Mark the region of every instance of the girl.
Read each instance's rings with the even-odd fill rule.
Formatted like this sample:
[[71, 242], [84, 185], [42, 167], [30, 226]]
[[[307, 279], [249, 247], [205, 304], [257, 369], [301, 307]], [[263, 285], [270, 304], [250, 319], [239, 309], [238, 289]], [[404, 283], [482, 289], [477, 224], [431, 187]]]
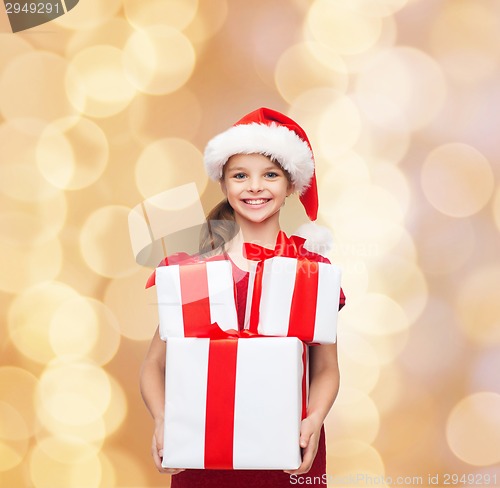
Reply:
[[[279, 112], [262, 108], [245, 116], [232, 127], [210, 141], [205, 152], [205, 166], [210, 177], [219, 181], [226, 199], [214, 208], [207, 218], [207, 224], [201, 238], [200, 253], [206, 258], [223, 254], [232, 262], [236, 291], [239, 328], [243, 329], [248, 281], [248, 263], [242, 253], [243, 242], [252, 242], [273, 249], [280, 228], [279, 213], [287, 197], [297, 191], [310, 219], [316, 220], [318, 204], [313, 155], [306, 133], [292, 120]], [[157, 330], [144, 362], [141, 377], [141, 391], [145, 402], [155, 422], [152, 449], [153, 459], [159, 471], [173, 475], [171, 488], [188, 488], [201, 487], [212, 488], [289, 487], [298, 483], [309, 484], [306, 479], [300, 480], [298, 476], [307, 476], [317, 484], [326, 484], [326, 453], [323, 423], [336, 397], [339, 386], [339, 375], [336, 344], [310, 347], [310, 383], [307, 416], [301, 423], [300, 446], [302, 450], [302, 464], [295, 471], [251, 470], [195, 470], [165, 469], [161, 467], [163, 436], [165, 343], [160, 339]], [[318, 254], [303, 251], [309, 259], [325, 262], [329, 261]], [[343, 306], [345, 298], [342, 292], [339, 305]]]

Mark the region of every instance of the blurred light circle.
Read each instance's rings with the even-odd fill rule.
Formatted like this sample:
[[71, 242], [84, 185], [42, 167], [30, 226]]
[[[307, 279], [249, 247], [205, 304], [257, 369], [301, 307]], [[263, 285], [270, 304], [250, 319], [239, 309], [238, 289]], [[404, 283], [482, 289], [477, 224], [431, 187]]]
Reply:
[[161, 25], [166, 25], [181, 30], [188, 26], [195, 16], [198, 10], [198, 0], [124, 0], [123, 3], [125, 16], [129, 23], [135, 28], [139, 30], [145, 28], [159, 25], [159, 19], [161, 19]]
[[36, 147], [39, 137], [46, 124], [34, 119], [18, 119], [0, 124], [0, 146], [2, 150], [2, 163], [0, 167], [0, 192], [5, 195], [17, 201], [28, 202], [40, 202], [57, 196], [61, 191], [52, 185], [41, 175], [36, 166]]
[[103, 417], [106, 433], [106, 437], [110, 436], [118, 430], [123, 424], [127, 415], [128, 407], [127, 398], [125, 392], [119, 382], [111, 375], [108, 378], [111, 389], [110, 402], [108, 407], [104, 413]]
[[65, 118], [48, 125], [41, 135], [37, 145], [37, 165], [40, 171], [51, 184], [59, 188], [67, 190], [78, 190], [90, 186], [101, 176], [105, 169], [108, 161], [109, 151], [108, 142], [104, 131], [92, 121], [82, 118]]
[[355, 90], [355, 97], [367, 118], [374, 124], [396, 131], [416, 130], [425, 126], [437, 115], [443, 106], [445, 101], [447, 90], [444, 77], [439, 66], [432, 58], [421, 51], [408, 47], [395, 47], [381, 52], [372, 59], [358, 77]]
[[500, 394], [500, 376], [497, 371], [500, 371], [500, 348], [498, 345], [495, 347], [487, 348], [482, 351], [480, 356], [476, 360], [469, 374], [470, 391], [489, 391]]
[[145, 468], [144, 465], [137, 456], [132, 455], [131, 451], [124, 448], [124, 447], [108, 446], [104, 453], [107, 457], [113, 466], [118, 467], [115, 471], [116, 487], [130, 486], [139, 487], [145, 487], [149, 485], [148, 478], [148, 467]]
[[156, 95], [171, 93], [183, 86], [188, 80], [193, 72], [196, 60], [195, 52], [189, 40], [179, 31], [171, 27], [160, 25], [156, 25], [135, 31], [128, 40], [123, 52], [123, 62], [127, 76], [131, 83], [139, 90], [146, 93]]
[[[325, 111], [329, 107], [334, 104], [341, 94], [335, 90], [327, 87], [317, 87], [304, 92], [294, 99], [287, 114], [294, 120], [300, 120], [300, 124], [307, 134], [312, 146], [316, 148], [316, 140], [319, 133], [320, 117]], [[330, 155], [323, 155], [324, 158]]]
[[361, 334], [343, 327], [338, 329], [339, 343], [343, 345], [339, 349], [339, 362], [342, 366], [342, 381], [354, 388], [369, 394], [377, 383], [379, 378], [380, 371], [380, 367], [377, 356], [373, 348]]
[[496, 224], [498, 230], [500, 231], [500, 185], [495, 192], [495, 196], [493, 202], [493, 212], [494, 220]]
[[167, 188], [175, 187], [192, 182], [196, 183], [199, 195], [203, 193], [208, 182], [208, 177], [204, 170], [202, 153], [192, 144], [186, 140], [174, 138], [169, 138], [155, 141], [144, 148], [136, 164], [135, 175], [137, 186], [143, 197], [147, 198], [162, 192]]
[[[430, 388], [442, 385], [443, 379], [456, 373], [463, 363], [463, 356], [466, 345], [466, 338], [461, 334], [457, 334], [457, 319], [455, 311], [447, 300], [429, 297], [425, 310], [412, 327], [407, 345], [398, 361], [406, 373], [419, 380]], [[425, 361], [422, 361], [422, 353], [425, 349]]]
[[351, 99], [346, 96], [339, 96], [334, 102], [326, 106], [324, 111], [320, 116], [317, 134], [317, 146], [323, 154], [328, 155], [333, 158], [337, 157], [353, 147], [360, 135], [361, 129], [361, 121], [358, 109]]
[[389, 364], [379, 369], [379, 378], [374, 388], [370, 393], [370, 396], [376, 404], [381, 417], [385, 417], [386, 414], [389, 414], [397, 408], [402, 396], [404, 393], [404, 375], [398, 366]]
[[369, 184], [371, 180], [370, 176], [370, 172], [365, 160], [356, 153], [349, 151], [335, 158], [329, 158], [321, 156], [317, 158], [318, 162], [324, 169], [318, 182], [319, 186], [319, 191], [322, 196], [322, 202], [327, 201], [333, 206], [339, 194], [348, 187], [363, 184]]
[[90, 30], [95, 28], [106, 22], [117, 14], [121, 7], [121, 0], [107, 0], [103, 2], [99, 0], [86, 0], [83, 2], [79, 2], [77, 7], [72, 9], [63, 15], [51, 21], [62, 27], [73, 30]]
[[476, 149], [468, 145], [460, 143], [450, 143], [438, 147], [431, 152], [426, 159], [423, 166], [421, 176], [422, 187], [429, 202], [438, 210], [446, 215], [454, 217], [465, 217], [475, 214], [485, 206], [492, 195], [494, 187], [494, 177], [489, 161]]
[[[21, 226], [26, 234], [25, 243], [42, 244], [58, 236], [67, 220], [68, 208], [66, 200], [66, 196], [62, 191], [58, 191], [53, 197], [45, 199], [39, 202], [27, 205], [23, 205], [27, 212], [16, 212], [17, 215], [21, 214], [23, 217], [19, 219], [23, 222]], [[8, 233], [12, 239], [13, 235], [17, 243], [21, 243], [21, 232], [18, 230]]]
[[85, 262], [93, 271], [102, 276], [112, 278], [124, 276], [133, 272], [136, 268], [129, 246], [123, 244], [129, 242], [128, 227], [128, 218], [129, 208], [117, 205], [111, 205], [99, 208], [90, 214], [84, 223], [80, 235], [80, 248]]
[[[357, 330], [362, 333], [370, 335], [379, 336], [391, 335], [402, 331], [409, 327], [409, 320], [401, 305], [389, 296], [379, 293], [368, 293], [351, 302], [348, 314], [349, 323]], [[345, 314], [344, 315], [344, 320], [346, 320]]]
[[[158, 324], [158, 316], [156, 291], [152, 288], [145, 290], [145, 284], [149, 276], [154, 271], [145, 269], [141, 270], [126, 278], [112, 280], [106, 288], [104, 302], [117, 318], [120, 329], [122, 335], [130, 339], [138, 341], [149, 341], [152, 339]], [[135, 300], [124, 300], [123, 296], [133, 296]]]
[[55, 238], [39, 244], [33, 245], [29, 242], [21, 244], [0, 240], [0, 269], [2, 269], [2, 273], [0, 273], [0, 290], [12, 293], [21, 293], [27, 288], [42, 282], [53, 280], [60, 273], [63, 258], [61, 245], [59, 239]]
[[449, 446], [455, 455], [462, 461], [475, 466], [488, 466], [500, 462], [500, 395], [492, 392], [478, 392], [465, 397], [455, 405], [448, 418], [446, 428], [446, 435]]
[[[431, 26], [430, 44], [434, 56], [449, 76], [460, 83], [477, 83], [495, 73], [499, 65], [498, 61], [500, 54], [500, 23], [499, 19], [488, 2], [477, 2], [469, 0], [465, 0], [458, 3], [450, 4], [444, 4], [434, 17]], [[476, 28], [481, 25], [481, 29]]]
[[101, 417], [109, 406], [111, 395], [111, 387], [107, 373], [99, 367], [83, 361], [56, 360], [50, 363], [42, 374], [38, 386], [38, 393], [41, 402], [47, 413], [64, 424], [77, 425], [87, 424]]
[[379, 160], [372, 157], [371, 168], [371, 179], [374, 184], [386, 190], [396, 198], [402, 211], [406, 214], [410, 205], [411, 197], [411, 192], [408, 180], [404, 172], [399, 167], [384, 160]]
[[446, 275], [461, 268], [471, 256], [475, 248], [476, 242], [476, 236], [471, 222], [466, 219], [456, 219], [435, 211], [430, 207], [431, 211], [423, 213], [414, 231], [415, 236], [419, 243], [419, 260], [420, 266], [428, 275]]
[[47, 436], [38, 440], [37, 444], [43, 451], [49, 457], [56, 461], [68, 464], [78, 463], [92, 458], [96, 456], [100, 450], [100, 447], [82, 440], [74, 436], [62, 435], [60, 436]]
[[347, 439], [354, 439], [369, 443], [373, 442], [378, 433], [380, 425], [380, 417], [376, 406], [373, 401], [366, 393], [351, 387], [344, 387], [339, 393], [332, 408], [332, 415], [328, 416], [326, 420], [325, 427], [327, 434], [336, 440]]
[[411, 323], [418, 319], [424, 310], [428, 300], [429, 294], [427, 282], [424, 275], [415, 262], [393, 255], [385, 255], [379, 257], [377, 260], [368, 264], [370, 279], [370, 290], [389, 296], [400, 306]]
[[37, 441], [45, 438], [47, 432], [56, 437], [64, 437], [68, 436], [72, 438], [78, 439], [84, 442], [93, 444], [97, 447], [102, 447], [107, 434], [107, 430], [102, 416], [97, 418], [93, 421], [81, 424], [69, 424], [61, 419], [54, 417], [51, 411], [46, 409], [51, 405], [45, 405], [37, 395], [36, 402], [36, 412], [39, 423], [44, 429], [37, 434]]
[[412, 235], [406, 227], [400, 227], [399, 229], [400, 233], [398, 241], [386, 251], [389, 253], [407, 260], [414, 262], [417, 262], [418, 255], [416, 243]]
[[[77, 297], [61, 304], [52, 317], [50, 332], [50, 341], [55, 353], [59, 356], [71, 356], [75, 358], [86, 358], [101, 366], [112, 360], [116, 354], [120, 345], [120, 328], [117, 320], [113, 313], [101, 302], [93, 298], [85, 297]], [[67, 323], [73, 323], [72, 327], [68, 331]]]
[[132, 31], [132, 26], [122, 18], [113, 17], [104, 23], [93, 29], [89, 30], [76, 30], [72, 35], [68, 41], [65, 48], [66, 58], [71, 59], [77, 54], [90, 46], [105, 45], [115, 47], [119, 49], [123, 48]]
[[459, 323], [468, 337], [477, 343], [484, 345], [500, 344], [500, 308], [498, 304], [498, 291], [500, 287], [500, 265], [488, 264], [465, 276], [458, 285], [458, 291], [455, 304], [458, 313]]
[[136, 89], [129, 81], [125, 75], [121, 50], [115, 47], [107, 45], [96, 45], [78, 52], [71, 60], [65, 82], [65, 89], [70, 100], [78, 111], [92, 117], [110, 117], [124, 110], [136, 94]]
[[99, 458], [101, 465], [101, 486], [106, 487], [113, 488], [117, 486], [116, 479], [116, 474], [117, 468], [121, 470], [122, 468], [121, 466], [115, 468], [108, 457], [102, 450], [99, 454]]
[[28, 441], [29, 435], [28, 428], [24, 419], [16, 409], [8, 403], [0, 401], [0, 472], [10, 470], [21, 463], [28, 449]]
[[14, 441], [5, 442], [0, 439], [0, 482], [1, 480], [1, 473], [10, 471], [20, 465], [22, 462], [26, 453], [27, 449], [28, 441], [20, 441], [12, 442]]
[[8, 64], [0, 77], [0, 112], [6, 120], [25, 117], [35, 118], [49, 122], [76, 112], [65, 96], [64, 81], [67, 64], [65, 59], [47, 51], [36, 51], [17, 56]]
[[370, 159], [374, 158], [385, 161], [388, 163], [399, 163], [407, 153], [410, 145], [410, 133], [402, 130], [392, 131], [376, 125], [370, 125], [366, 124], [356, 145], [356, 152], [361, 156]]
[[[98, 338], [98, 320], [89, 299], [82, 297], [76, 297], [62, 303], [57, 309], [53, 315], [51, 320], [49, 332], [49, 338], [52, 348], [57, 356], [85, 357], [95, 346]], [[67, 326], [71, 323], [71, 327]]]
[[[74, 289], [63, 283], [54, 281], [41, 283], [25, 290], [14, 299], [8, 311], [8, 329], [10, 338], [15, 347], [24, 355], [30, 359], [39, 363], [45, 364], [54, 357], [54, 352], [50, 344], [50, 326], [53, 315], [59, 306], [67, 300], [77, 297], [78, 293]], [[46, 256], [39, 256], [42, 261]]]
[[[0, 67], [6, 67], [10, 61], [16, 58], [34, 50], [33, 46], [26, 40], [19, 36], [0, 36]], [[0, 71], [0, 78], [1, 76], [1, 69]]]
[[9, 403], [0, 401], [0, 440], [15, 441], [28, 439], [30, 436], [25, 420], [17, 410]]
[[20, 440], [31, 437], [36, 431], [38, 427], [36, 419], [34, 400], [35, 391], [38, 380], [33, 374], [21, 368], [14, 366], [2, 366], [0, 369], [0, 402], [4, 409], [9, 407], [20, 417], [17, 421], [22, 423], [22, 427], [15, 429], [15, 432], [9, 431], [11, 438], [13, 434], [16, 439]]
[[381, 19], [381, 31], [376, 43], [372, 45], [367, 49], [361, 52], [351, 55], [342, 57], [346, 64], [347, 71], [352, 75], [357, 75], [364, 72], [373, 59], [383, 51], [392, 48], [397, 44], [399, 35], [398, 30], [398, 24], [397, 24], [394, 16], [387, 16]]
[[350, 9], [360, 15], [383, 17], [391, 15], [404, 8], [408, 1], [409, 0], [372, 0], [368, 2], [364, 0], [351, 0], [345, 5]]
[[33, 203], [24, 203], [22, 206], [23, 210], [17, 210], [19, 207], [18, 202], [5, 198], [0, 195], [0, 207], [4, 210], [0, 216], [0, 242], [9, 243], [15, 245], [24, 245], [28, 244], [34, 246], [46, 243], [56, 237], [63, 227], [67, 216], [67, 206], [65, 196], [63, 192], [58, 192], [52, 198], [42, 201], [37, 204]]
[[354, 245], [361, 243], [379, 254], [390, 249], [396, 245], [402, 234], [402, 228], [403, 212], [395, 197], [386, 190], [376, 185], [362, 183], [358, 185], [352, 185], [337, 195], [336, 199], [329, 200], [321, 205], [319, 212], [322, 217], [335, 223], [336, 234], [347, 243]]
[[206, 45], [204, 43], [215, 35], [223, 26], [227, 18], [228, 12], [228, 4], [227, 0], [212, 0], [209, 2], [203, 2], [199, 3], [197, 13], [189, 25], [184, 30], [184, 32], [193, 43], [198, 44], [197, 49], [201, 46], [202, 48]]
[[189, 140], [194, 138], [200, 126], [202, 115], [200, 102], [195, 94], [186, 88], [181, 88], [174, 93], [159, 97], [140, 93], [135, 97], [128, 110], [130, 128], [134, 136], [143, 143], [149, 143], [167, 136], [180, 138]]
[[99, 488], [101, 486], [101, 465], [98, 455], [93, 456], [79, 461], [74, 460], [70, 463], [58, 461], [46, 453], [40, 444], [36, 444], [32, 450], [29, 461], [29, 474], [31, 479], [31, 483], [34, 488], [52, 488], [56, 487], [73, 488]]
[[[371, 445], [363, 440], [353, 439], [341, 439], [328, 442], [327, 462], [329, 466], [335, 466], [335, 477], [334, 481], [338, 484], [338, 480], [345, 482], [339, 486], [346, 486], [353, 484], [353, 480], [359, 479], [358, 475], [363, 477], [359, 484], [366, 478], [366, 484], [372, 483], [375, 478], [374, 476], [371, 480], [367, 477], [367, 473], [377, 473], [382, 474], [385, 472], [383, 460], [379, 452]], [[382, 488], [380, 481], [377, 481], [377, 486]]]
[[362, 52], [368, 49], [377, 42], [381, 32], [382, 26], [380, 18], [367, 16], [359, 14], [350, 9], [349, 6], [339, 2], [332, 2], [328, 0], [315, 0], [308, 11], [307, 18], [307, 26], [313, 37], [334, 51], [342, 55], [350, 55]]
[[290, 103], [299, 95], [307, 90], [321, 86], [329, 86], [336, 89], [340, 93], [345, 92], [348, 84], [348, 77], [345, 64], [340, 55], [330, 50], [322, 44], [317, 42], [306, 42], [291, 46], [280, 56], [275, 69], [275, 83], [282, 97]]

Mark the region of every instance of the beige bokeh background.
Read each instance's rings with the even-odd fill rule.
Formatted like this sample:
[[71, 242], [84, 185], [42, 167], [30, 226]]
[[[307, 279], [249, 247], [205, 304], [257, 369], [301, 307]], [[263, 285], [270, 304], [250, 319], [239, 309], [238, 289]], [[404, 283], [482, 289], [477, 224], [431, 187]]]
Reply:
[[[475, 474], [500, 481], [500, 179], [497, 121], [500, 110], [500, 6], [497, 0], [343, 0], [281, 0], [276, 2], [232, 0], [81, 0], [75, 9], [56, 21], [13, 35], [4, 12], [0, 20], [0, 487], [168, 487], [169, 477], [156, 473], [149, 451], [153, 425], [139, 396], [138, 371], [157, 322], [153, 291], [143, 289], [150, 270], [135, 263], [127, 229], [127, 213], [144, 200], [173, 187], [194, 181], [206, 212], [222, 197], [216, 185], [208, 182], [201, 163], [205, 142], [249, 111], [264, 105], [287, 113], [306, 129], [315, 150], [320, 194], [320, 222], [332, 229], [336, 243], [330, 257], [343, 267], [343, 286], [349, 302], [340, 315], [339, 346], [342, 388], [327, 423], [330, 486], [339, 486], [340, 476], [364, 486], [369, 477], [414, 485], [431, 474]], [[283, 227], [290, 232], [306, 219], [297, 199], [283, 209]]]

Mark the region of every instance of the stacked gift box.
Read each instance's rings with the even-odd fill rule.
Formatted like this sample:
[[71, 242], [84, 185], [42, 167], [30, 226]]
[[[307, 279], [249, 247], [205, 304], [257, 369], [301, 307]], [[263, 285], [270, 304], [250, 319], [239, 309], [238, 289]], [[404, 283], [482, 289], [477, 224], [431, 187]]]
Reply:
[[163, 466], [171, 468], [224, 469], [295, 469], [302, 463], [299, 442], [301, 421], [306, 415], [307, 393], [307, 344], [335, 343], [336, 339], [336, 324], [340, 291], [340, 270], [333, 265], [309, 259], [303, 251], [304, 240], [295, 236], [288, 238], [280, 231], [275, 249], [271, 250], [252, 244], [245, 244], [245, 254], [251, 261], [244, 330], [238, 331], [235, 291], [231, 261], [219, 258], [203, 261], [190, 257], [177, 264], [157, 267], [154, 278], [158, 295], [160, 337], [166, 341], [165, 408]]

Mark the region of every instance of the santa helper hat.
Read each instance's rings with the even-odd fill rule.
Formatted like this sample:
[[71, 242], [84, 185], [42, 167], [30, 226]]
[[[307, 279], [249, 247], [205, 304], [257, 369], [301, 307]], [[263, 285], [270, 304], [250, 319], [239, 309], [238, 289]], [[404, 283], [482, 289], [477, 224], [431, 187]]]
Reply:
[[[283, 114], [274, 110], [266, 108], [260, 108], [246, 115], [227, 130], [219, 134], [209, 141], [205, 149], [204, 160], [207, 173], [211, 179], [218, 181], [222, 178], [224, 166], [230, 157], [236, 154], [246, 154], [259, 153], [273, 158], [289, 173], [295, 189], [299, 194], [299, 198], [310, 220], [315, 221], [317, 217], [319, 203], [318, 198], [314, 158], [311, 145], [305, 132], [295, 121]], [[305, 224], [298, 229], [296, 233], [307, 239], [315, 248], [322, 247], [328, 250], [331, 246], [331, 233], [326, 229], [317, 225]]]

